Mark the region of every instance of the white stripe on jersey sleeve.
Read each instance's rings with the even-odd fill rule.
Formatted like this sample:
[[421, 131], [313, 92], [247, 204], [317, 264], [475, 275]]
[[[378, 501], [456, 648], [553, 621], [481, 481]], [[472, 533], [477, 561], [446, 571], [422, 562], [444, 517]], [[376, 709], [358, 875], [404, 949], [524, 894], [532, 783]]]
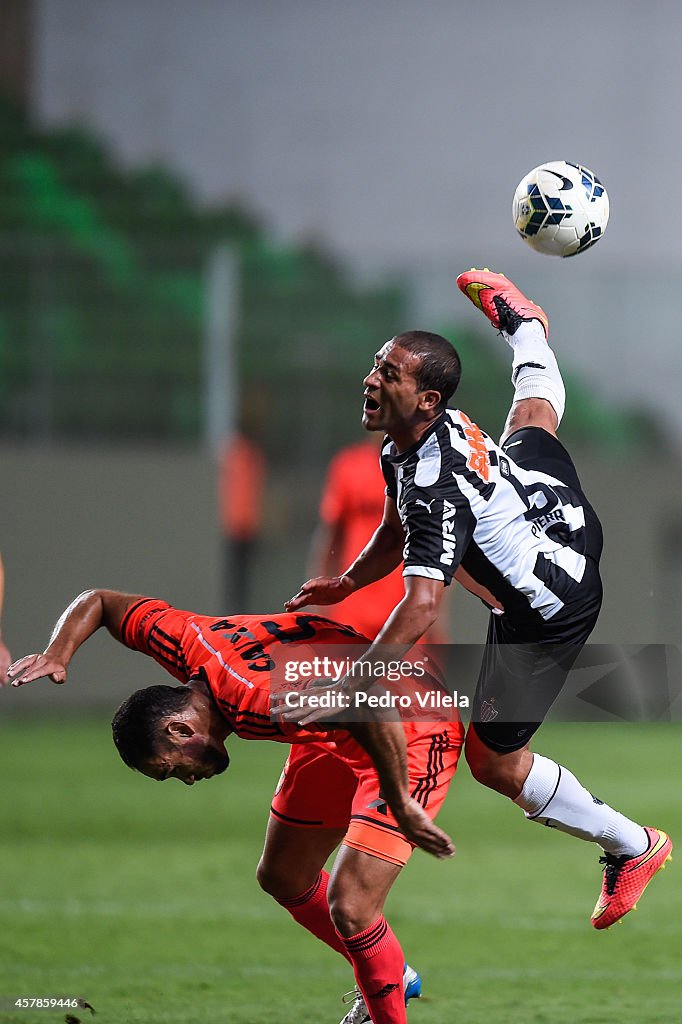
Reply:
[[418, 460], [414, 480], [416, 487], [429, 487], [437, 483], [441, 473], [441, 451], [436, 434], [432, 434], [418, 454]]
[[402, 574], [404, 576], [417, 576], [436, 580], [445, 581], [444, 573], [440, 570], [432, 567], [410, 565], [405, 567]]

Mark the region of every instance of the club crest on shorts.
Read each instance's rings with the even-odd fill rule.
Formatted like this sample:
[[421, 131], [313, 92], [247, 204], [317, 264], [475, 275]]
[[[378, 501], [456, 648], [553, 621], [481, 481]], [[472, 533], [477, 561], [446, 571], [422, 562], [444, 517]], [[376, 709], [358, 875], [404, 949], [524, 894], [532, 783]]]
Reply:
[[484, 723], [493, 721], [500, 714], [494, 704], [494, 698], [490, 701], [484, 701], [481, 703], [479, 720]]

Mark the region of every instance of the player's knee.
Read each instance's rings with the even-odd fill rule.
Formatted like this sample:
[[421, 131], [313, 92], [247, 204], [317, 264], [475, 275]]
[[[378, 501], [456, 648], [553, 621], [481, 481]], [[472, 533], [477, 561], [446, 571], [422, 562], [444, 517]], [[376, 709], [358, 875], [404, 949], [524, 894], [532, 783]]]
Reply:
[[495, 784], [497, 777], [496, 767], [492, 762], [478, 754], [465, 749], [465, 755], [469, 768], [474, 779], [479, 783], [487, 787], [495, 789]]
[[271, 895], [275, 895], [280, 880], [277, 871], [272, 868], [262, 857], [257, 866], [256, 873], [256, 879], [261, 889]]
[[276, 899], [294, 898], [298, 892], [292, 892], [291, 878], [287, 876], [275, 862], [261, 858], [256, 871], [256, 878], [261, 889]]
[[332, 921], [339, 934], [345, 937], [351, 937], [366, 929], [376, 920], [378, 913], [374, 907], [370, 907], [366, 898], [363, 898], [362, 894], [332, 885], [328, 892], [329, 910]]
[[303, 863], [297, 867], [291, 864], [287, 864], [275, 857], [261, 857], [256, 870], [256, 878], [260, 888], [278, 901], [293, 900], [307, 891], [317, 880], [319, 872], [309, 870]]
[[513, 798], [518, 794], [519, 788], [518, 772], [515, 758], [508, 755], [501, 757], [479, 743], [466, 743], [465, 748], [465, 756], [472, 775], [478, 783], [502, 794]]

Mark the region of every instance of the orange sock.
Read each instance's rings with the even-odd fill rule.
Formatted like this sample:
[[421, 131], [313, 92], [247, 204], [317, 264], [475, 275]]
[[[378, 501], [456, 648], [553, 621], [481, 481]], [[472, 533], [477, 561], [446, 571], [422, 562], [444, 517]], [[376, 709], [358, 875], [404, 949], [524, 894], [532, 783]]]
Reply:
[[406, 1024], [406, 1015], [403, 986], [404, 957], [400, 944], [382, 915], [373, 925], [354, 936], [342, 940], [353, 965], [357, 983], [362, 993], [374, 1024]]
[[327, 890], [329, 879], [329, 874], [323, 870], [310, 888], [296, 898], [284, 900], [277, 900], [291, 915], [297, 922], [318, 938], [347, 959], [351, 960], [343, 941], [336, 931], [330, 917], [327, 896]]

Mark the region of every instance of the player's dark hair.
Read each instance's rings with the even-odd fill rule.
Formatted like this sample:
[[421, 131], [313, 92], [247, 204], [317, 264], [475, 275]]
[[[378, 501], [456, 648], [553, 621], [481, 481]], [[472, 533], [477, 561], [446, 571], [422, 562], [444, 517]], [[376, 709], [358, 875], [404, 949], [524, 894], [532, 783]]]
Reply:
[[399, 347], [420, 357], [421, 364], [415, 375], [417, 386], [420, 391], [434, 390], [440, 392], [441, 400], [438, 409], [444, 409], [459, 385], [461, 374], [461, 362], [453, 345], [442, 336], [424, 331], [409, 331], [395, 337], [394, 341]]
[[185, 686], [154, 685], [135, 691], [119, 707], [112, 721], [112, 731], [114, 742], [124, 763], [131, 768], [139, 770], [153, 758], [158, 740], [158, 727], [160, 721], [184, 710], [191, 697], [191, 689]]

